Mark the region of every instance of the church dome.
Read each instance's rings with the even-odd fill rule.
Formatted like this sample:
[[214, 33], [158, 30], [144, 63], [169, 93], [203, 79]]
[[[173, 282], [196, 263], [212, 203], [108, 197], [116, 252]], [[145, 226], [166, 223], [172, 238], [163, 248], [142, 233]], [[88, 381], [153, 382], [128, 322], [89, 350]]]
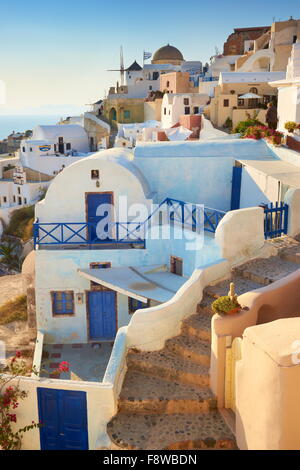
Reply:
[[152, 63], [167, 63], [175, 61], [181, 62], [185, 60], [184, 59], [182, 53], [175, 47], [168, 44], [167, 45], [160, 48], [155, 52], [152, 61]]

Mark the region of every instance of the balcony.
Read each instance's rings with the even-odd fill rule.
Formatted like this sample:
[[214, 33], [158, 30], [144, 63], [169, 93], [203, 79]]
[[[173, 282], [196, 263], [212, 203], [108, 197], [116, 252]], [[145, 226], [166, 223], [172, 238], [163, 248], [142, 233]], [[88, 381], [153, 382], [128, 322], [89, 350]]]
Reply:
[[33, 225], [33, 229], [34, 245], [35, 249], [40, 248], [56, 248], [72, 249], [77, 248], [86, 249], [100, 249], [145, 248], [144, 224], [140, 222], [119, 222], [111, 223], [107, 232], [103, 233], [100, 238], [97, 233], [97, 223], [85, 222], [52, 222], [40, 223], [37, 219]]

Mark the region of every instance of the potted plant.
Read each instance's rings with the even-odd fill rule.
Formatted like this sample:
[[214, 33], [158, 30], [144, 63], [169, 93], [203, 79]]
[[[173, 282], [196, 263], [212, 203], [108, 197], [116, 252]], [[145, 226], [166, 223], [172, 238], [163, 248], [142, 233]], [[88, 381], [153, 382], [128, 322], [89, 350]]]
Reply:
[[230, 289], [227, 296], [222, 296], [220, 297], [212, 303], [212, 309], [214, 313], [216, 313], [226, 315], [232, 315], [238, 313], [242, 308], [238, 301], [237, 300], [237, 296], [235, 293], [235, 288], [234, 283], [230, 282]]
[[293, 133], [294, 131], [297, 127], [297, 123], [293, 121], [288, 121], [284, 124], [284, 128], [288, 130], [288, 132]]

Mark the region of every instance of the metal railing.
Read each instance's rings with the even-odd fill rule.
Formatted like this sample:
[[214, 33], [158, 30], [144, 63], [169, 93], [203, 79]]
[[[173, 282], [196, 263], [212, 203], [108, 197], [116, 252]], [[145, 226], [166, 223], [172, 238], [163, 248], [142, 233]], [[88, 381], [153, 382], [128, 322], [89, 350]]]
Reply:
[[271, 203], [263, 205], [265, 217], [264, 220], [264, 230], [265, 238], [274, 238], [279, 237], [284, 234], [287, 234], [288, 228], [288, 205], [282, 202], [276, 202], [275, 204]]

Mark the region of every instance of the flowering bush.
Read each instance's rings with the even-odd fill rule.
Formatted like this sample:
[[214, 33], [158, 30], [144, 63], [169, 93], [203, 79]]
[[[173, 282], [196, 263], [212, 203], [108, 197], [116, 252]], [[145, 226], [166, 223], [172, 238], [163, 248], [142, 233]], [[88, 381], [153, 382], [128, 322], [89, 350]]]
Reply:
[[272, 143], [278, 145], [280, 145], [282, 141], [283, 135], [284, 134], [280, 132], [263, 125], [257, 125], [259, 126], [254, 126], [248, 127], [246, 131], [244, 136], [240, 137], [243, 138], [249, 138], [257, 140], [264, 138], [265, 138]]
[[[22, 355], [20, 351], [16, 351], [15, 355], [11, 359], [8, 365], [1, 369], [1, 364], [0, 367], [0, 449], [5, 450], [16, 450], [21, 448], [21, 441], [24, 433], [30, 430], [41, 426], [41, 423], [37, 423], [33, 421], [28, 425], [15, 431], [12, 424], [17, 423], [17, 417], [14, 411], [18, 408], [20, 401], [25, 399], [28, 394], [26, 391], [20, 389], [19, 382], [21, 376], [27, 375], [32, 372], [35, 372], [34, 368], [29, 368], [24, 360], [22, 360]], [[52, 373], [69, 372], [69, 362], [63, 361], [55, 371], [50, 371]], [[10, 386], [9, 384], [13, 382]]]

